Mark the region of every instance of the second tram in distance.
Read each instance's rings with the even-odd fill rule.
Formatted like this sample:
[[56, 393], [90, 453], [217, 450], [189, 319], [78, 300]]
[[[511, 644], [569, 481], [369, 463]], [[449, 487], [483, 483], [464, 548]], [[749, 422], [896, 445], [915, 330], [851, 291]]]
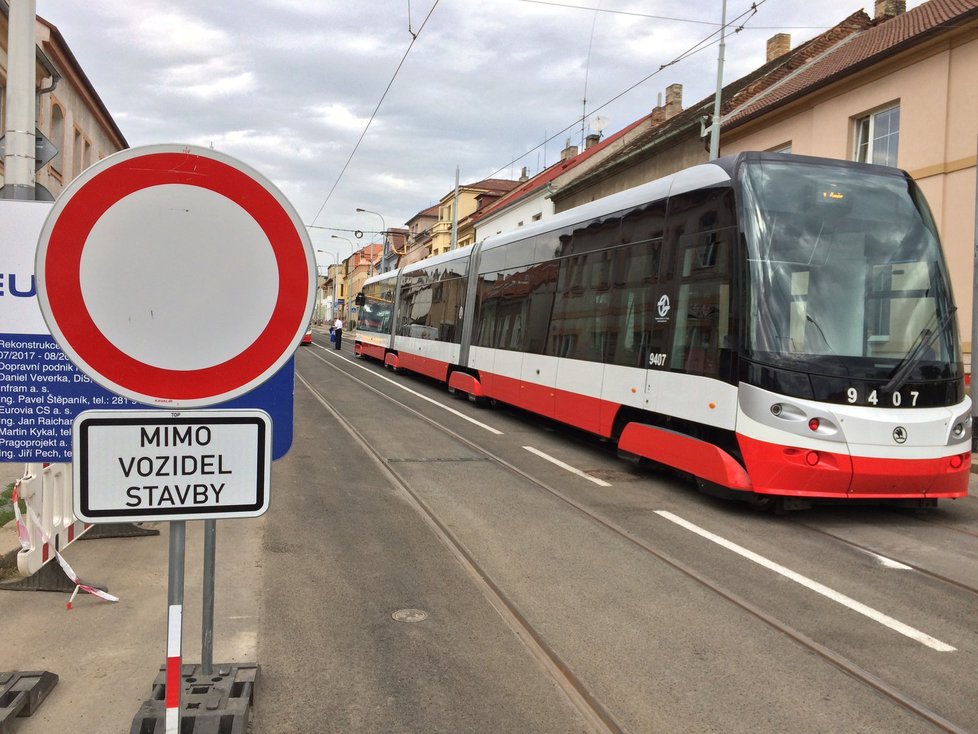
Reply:
[[620, 453], [662, 464], [695, 476], [701, 489], [760, 503], [800, 508], [815, 499], [894, 500], [923, 507], [967, 494], [970, 463], [971, 419], [949, 280], [936, 229], [923, 196], [908, 173], [891, 168], [785, 154], [743, 153], [697, 166], [575, 208], [517, 230], [371, 278], [360, 293], [355, 353], [441, 380], [454, 391], [510, 404], [616, 441]]

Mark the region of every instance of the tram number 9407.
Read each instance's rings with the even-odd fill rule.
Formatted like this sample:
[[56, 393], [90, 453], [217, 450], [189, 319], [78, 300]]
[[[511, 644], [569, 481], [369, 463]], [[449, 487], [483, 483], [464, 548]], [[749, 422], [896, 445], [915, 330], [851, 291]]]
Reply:
[[[861, 399], [859, 391], [854, 387], [848, 387], [846, 394], [847, 400], [849, 404], [863, 404], [876, 406], [885, 400], [876, 389], [871, 390], [865, 397]], [[899, 391], [893, 392], [889, 397], [889, 401], [893, 407], [916, 407], [920, 392], [912, 390], [905, 395]]]

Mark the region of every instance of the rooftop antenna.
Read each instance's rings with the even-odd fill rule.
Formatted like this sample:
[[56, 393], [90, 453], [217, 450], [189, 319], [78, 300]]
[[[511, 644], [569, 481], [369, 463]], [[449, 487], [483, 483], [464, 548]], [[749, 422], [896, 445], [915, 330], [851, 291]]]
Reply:
[[581, 143], [581, 150], [584, 150], [585, 140], [586, 110], [586, 103], [589, 69], [591, 52], [595, 28], [599, 10], [597, 7], [592, 20], [592, 25], [589, 40], [585, 67], [584, 92], [582, 102], [582, 120]]
[[607, 127], [610, 121], [609, 118], [600, 115], [593, 118], [590, 124], [590, 128], [601, 136], [602, 131]]

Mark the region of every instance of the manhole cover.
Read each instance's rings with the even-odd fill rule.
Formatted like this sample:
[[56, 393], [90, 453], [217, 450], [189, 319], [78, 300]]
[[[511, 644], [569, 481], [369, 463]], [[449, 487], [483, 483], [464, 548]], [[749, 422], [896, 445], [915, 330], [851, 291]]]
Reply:
[[392, 617], [395, 621], [410, 623], [420, 622], [426, 619], [428, 616], [427, 612], [417, 609], [403, 609], [395, 611], [392, 615]]

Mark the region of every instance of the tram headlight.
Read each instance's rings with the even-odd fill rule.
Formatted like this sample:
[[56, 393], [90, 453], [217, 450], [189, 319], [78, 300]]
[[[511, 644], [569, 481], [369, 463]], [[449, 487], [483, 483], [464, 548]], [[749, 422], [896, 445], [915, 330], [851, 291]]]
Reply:
[[771, 412], [775, 417], [779, 417], [782, 413], [784, 407], [779, 403], [775, 403], [770, 408]]
[[960, 421], [960, 423], [955, 424], [952, 430], [952, 434], [954, 438], [958, 439], [962, 438], [965, 434], [966, 429], [964, 423]]

